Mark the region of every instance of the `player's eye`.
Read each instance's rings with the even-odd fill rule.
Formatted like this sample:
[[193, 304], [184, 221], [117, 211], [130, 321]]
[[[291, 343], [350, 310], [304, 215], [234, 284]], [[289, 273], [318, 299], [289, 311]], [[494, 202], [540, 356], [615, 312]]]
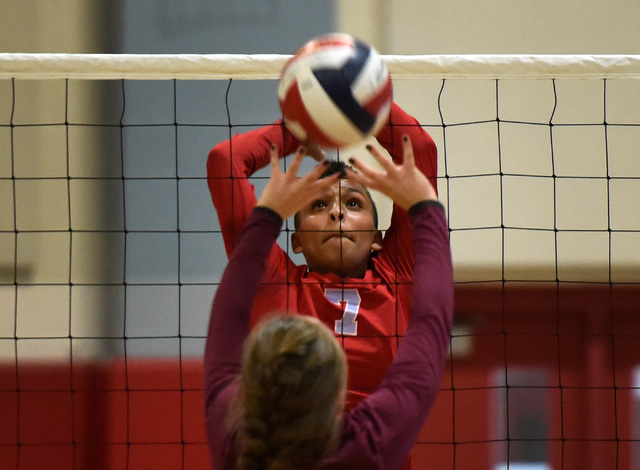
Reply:
[[346, 207], [353, 208], [358, 208], [362, 207], [362, 204], [360, 200], [356, 199], [350, 199], [345, 203]]
[[320, 200], [319, 200], [317, 201], [316, 201], [312, 204], [311, 208], [315, 210], [316, 209], [320, 209], [326, 207], [326, 203], [324, 201]]

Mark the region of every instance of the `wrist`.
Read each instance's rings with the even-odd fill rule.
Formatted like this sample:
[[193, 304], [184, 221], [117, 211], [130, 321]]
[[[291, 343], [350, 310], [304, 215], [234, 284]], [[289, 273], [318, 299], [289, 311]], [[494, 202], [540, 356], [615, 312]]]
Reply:
[[267, 206], [258, 204], [254, 209], [254, 211], [264, 212], [262, 213], [268, 214], [273, 218], [278, 220], [279, 224], [282, 224], [283, 220], [284, 220], [280, 214], [278, 212], [271, 208]]
[[413, 214], [420, 211], [423, 208], [427, 206], [434, 205], [440, 207], [444, 211], [444, 206], [438, 200], [430, 199], [425, 199], [415, 203], [410, 207], [408, 211], [409, 215]]

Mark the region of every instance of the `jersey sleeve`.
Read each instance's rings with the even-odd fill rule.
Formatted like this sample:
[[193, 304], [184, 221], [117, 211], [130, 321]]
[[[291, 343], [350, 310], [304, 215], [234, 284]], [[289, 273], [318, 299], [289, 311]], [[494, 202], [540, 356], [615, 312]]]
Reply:
[[231, 443], [233, 437], [230, 429], [222, 423], [228, 422], [228, 413], [238, 386], [237, 378], [240, 373], [243, 344], [250, 331], [250, 316], [255, 298], [271, 247], [280, 232], [282, 220], [275, 212], [262, 208], [257, 208], [250, 215], [245, 228], [238, 237], [236, 249], [232, 253], [217, 290], [212, 305], [204, 358], [204, 379], [205, 419], [212, 460], [215, 468], [228, 468], [224, 464], [234, 447]]
[[[428, 178], [430, 182], [437, 191], [437, 148], [431, 136], [424, 130], [416, 119], [407, 113], [398, 105], [394, 103], [391, 110], [389, 122], [376, 137], [378, 141], [389, 153], [395, 162], [399, 163], [403, 161], [402, 138], [404, 134], [408, 135], [412, 144], [416, 165]], [[385, 234], [383, 249], [379, 255], [379, 259], [391, 269], [403, 280], [409, 280], [413, 278], [413, 270], [414, 262], [411, 226], [407, 212], [394, 204], [390, 225]]]
[[[412, 311], [409, 326], [390, 367], [379, 388], [346, 416], [354, 447], [353, 453], [368, 455], [375, 468], [388, 469], [401, 468], [422, 427], [439, 391], [448, 349], [453, 321], [453, 274], [447, 226], [442, 206], [434, 202], [428, 202], [411, 209], [411, 220], [413, 224], [416, 259], [414, 288], [412, 292]], [[339, 451], [338, 458], [349, 458], [349, 450], [347, 446]]]
[[242, 345], [249, 331], [249, 320], [255, 298], [270, 250], [271, 243], [275, 241], [280, 231], [282, 220], [275, 212], [264, 208], [256, 208], [251, 214], [244, 229], [238, 239], [237, 249], [233, 252], [223, 274], [212, 305], [204, 359], [205, 379], [205, 396], [211, 398], [220, 387], [217, 382], [229, 375], [238, 373], [242, 354]]
[[249, 182], [249, 177], [257, 171], [269, 164], [271, 143], [276, 145], [281, 157], [293, 153], [300, 144], [286, 129], [280, 120], [274, 124], [240, 134], [218, 144], [209, 153], [207, 163], [207, 175], [209, 191], [218, 216], [227, 254], [229, 256], [235, 245], [239, 234], [257, 202], [254, 186]]

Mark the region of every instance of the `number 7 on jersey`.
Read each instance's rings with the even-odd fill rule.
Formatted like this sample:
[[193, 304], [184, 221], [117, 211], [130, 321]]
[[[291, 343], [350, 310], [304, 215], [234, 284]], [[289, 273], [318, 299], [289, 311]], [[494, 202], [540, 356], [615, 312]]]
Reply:
[[325, 293], [328, 300], [332, 303], [342, 307], [343, 310], [342, 319], [335, 321], [334, 331], [338, 334], [354, 336], [357, 335], [357, 323], [356, 319], [360, 308], [361, 298], [357, 289], [338, 289], [326, 288]]

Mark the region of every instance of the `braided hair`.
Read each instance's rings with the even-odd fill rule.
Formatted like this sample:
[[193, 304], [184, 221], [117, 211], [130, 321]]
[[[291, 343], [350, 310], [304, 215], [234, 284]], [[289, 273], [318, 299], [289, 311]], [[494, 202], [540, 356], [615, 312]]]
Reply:
[[337, 444], [339, 425], [339, 417], [343, 409], [346, 384], [346, 361], [342, 350], [331, 331], [318, 320], [303, 315], [278, 315], [267, 320], [254, 329], [245, 346], [241, 379], [241, 391], [243, 402], [243, 424], [241, 430], [241, 450], [238, 467], [243, 470], [286, 470], [303, 468], [314, 469], [322, 459], [332, 452]]

